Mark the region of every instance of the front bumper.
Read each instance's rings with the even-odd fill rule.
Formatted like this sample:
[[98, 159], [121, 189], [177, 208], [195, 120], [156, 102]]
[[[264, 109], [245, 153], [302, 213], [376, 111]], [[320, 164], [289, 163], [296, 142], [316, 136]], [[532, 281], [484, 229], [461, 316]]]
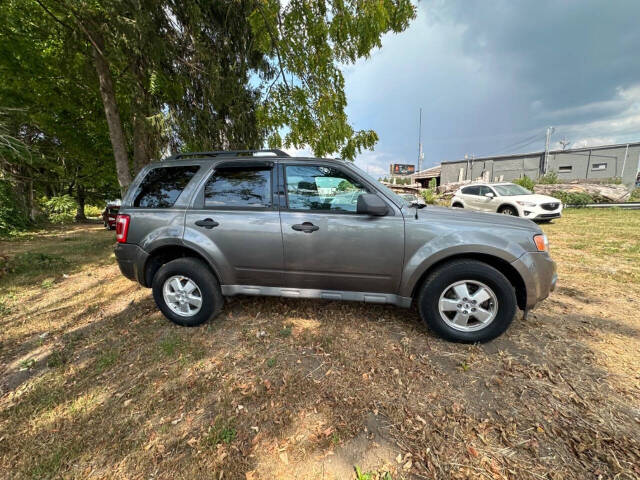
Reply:
[[118, 243], [114, 249], [115, 255], [121, 271], [124, 276], [141, 284], [144, 285], [144, 268], [149, 254], [137, 245], [124, 243]]
[[526, 293], [526, 310], [532, 309], [535, 305], [549, 296], [550, 292], [555, 290], [558, 278], [556, 265], [547, 252], [528, 252], [513, 262], [512, 265], [520, 274], [524, 282]]
[[522, 209], [521, 215], [525, 218], [533, 220], [548, 220], [556, 218], [560, 218], [562, 215], [562, 204], [558, 208], [554, 210], [546, 210], [539, 206], [531, 207], [526, 206], [520, 208]]

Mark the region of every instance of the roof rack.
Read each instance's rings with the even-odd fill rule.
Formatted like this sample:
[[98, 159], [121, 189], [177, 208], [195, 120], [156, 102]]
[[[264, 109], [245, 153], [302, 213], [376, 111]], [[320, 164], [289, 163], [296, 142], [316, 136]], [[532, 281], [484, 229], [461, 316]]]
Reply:
[[255, 153], [272, 153], [279, 157], [291, 157], [287, 153], [279, 149], [258, 149], [254, 150], [228, 150], [204, 152], [189, 152], [176, 154], [166, 158], [165, 160], [176, 160], [185, 158], [202, 157], [240, 157], [244, 156], [251, 157], [256, 157]]

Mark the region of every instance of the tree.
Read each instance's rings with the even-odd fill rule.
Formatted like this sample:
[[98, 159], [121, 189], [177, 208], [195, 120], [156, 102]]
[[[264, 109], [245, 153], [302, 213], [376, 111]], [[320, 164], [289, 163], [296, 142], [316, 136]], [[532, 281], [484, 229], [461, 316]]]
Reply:
[[381, 46], [382, 34], [403, 31], [415, 15], [415, 9], [409, 0], [360, 1], [356, 0], [313, 1], [293, 0], [283, 7], [278, 0], [258, 0], [250, 18], [256, 37], [258, 48], [266, 54], [276, 71], [275, 78], [264, 78], [266, 88], [264, 100], [259, 111], [259, 120], [269, 132], [268, 142], [272, 148], [282, 145], [300, 147], [308, 144], [316, 155], [322, 156], [336, 152], [343, 158], [352, 159], [363, 149], [372, 149], [378, 138], [376, 133], [370, 130], [354, 130], [348, 121], [345, 110], [347, 104], [340, 65], [353, 64], [358, 58], [367, 58], [373, 49]]
[[[0, 60], [3, 69], [8, 66], [13, 80], [5, 98], [15, 95], [29, 112], [16, 120], [16, 128], [32, 132], [34, 142], [47, 149], [47, 164], [42, 170], [66, 180], [80, 201], [94, 183], [84, 183], [86, 169], [93, 170], [107, 161], [103, 155], [94, 155], [91, 138], [108, 138], [115, 173], [122, 192], [127, 188], [134, 174], [145, 164], [169, 150], [244, 148], [309, 145], [317, 155], [338, 154], [352, 160], [360, 150], [374, 146], [378, 136], [372, 130], [355, 130], [347, 120], [343, 77], [339, 67], [369, 56], [373, 49], [380, 46], [384, 33], [403, 31], [416, 13], [409, 0], [296, 0], [283, 4], [276, 0], [220, 0], [212, 3], [198, 0], [5, 0], [0, 7], [0, 31], [19, 44], [13, 48], [8, 40], [3, 47], [7, 57]], [[96, 101], [102, 106], [102, 123], [94, 117]], [[57, 126], [59, 111], [65, 111], [68, 124]], [[69, 132], [69, 125], [79, 132], [77, 141]], [[38, 61], [43, 62], [46, 73], [39, 72]], [[26, 61], [21, 48], [30, 54]], [[25, 158], [20, 168], [28, 168]]]

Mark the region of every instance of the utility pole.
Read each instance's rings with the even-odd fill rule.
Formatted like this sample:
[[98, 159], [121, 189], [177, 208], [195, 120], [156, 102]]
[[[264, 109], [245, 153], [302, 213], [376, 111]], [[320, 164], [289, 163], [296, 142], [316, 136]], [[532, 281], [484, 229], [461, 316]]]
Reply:
[[545, 153], [544, 158], [543, 173], [547, 173], [548, 163], [548, 154], [549, 148], [550, 138], [552, 134], [555, 130], [554, 127], [551, 126], [547, 128], [546, 133]]
[[423, 152], [423, 148], [421, 140], [421, 128], [422, 112], [422, 108], [420, 108], [419, 119], [419, 141], [418, 162], [418, 167], [417, 171], [419, 172], [422, 171], [422, 163], [424, 156]]

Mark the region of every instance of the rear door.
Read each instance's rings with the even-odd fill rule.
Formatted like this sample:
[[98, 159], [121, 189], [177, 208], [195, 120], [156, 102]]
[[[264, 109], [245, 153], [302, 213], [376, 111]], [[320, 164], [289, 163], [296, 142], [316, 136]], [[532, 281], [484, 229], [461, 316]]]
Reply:
[[191, 208], [186, 213], [184, 243], [193, 246], [208, 255], [218, 270], [222, 283], [226, 285], [282, 286], [283, 252], [279, 213], [273, 197], [274, 183], [274, 161], [236, 160], [216, 164], [200, 186]]
[[389, 205], [389, 214], [380, 218], [356, 213], [357, 198], [364, 192], [376, 193], [373, 187], [355, 173], [335, 162], [321, 161], [282, 161], [279, 170], [279, 190], [281, 201], [281, 224], [284, 247], [285, 286], [296, 288], [366, 292], [395, 293], [399, 286], [404, 254], [404, 221], [401, 212], [388, 199], [383, 198]]

